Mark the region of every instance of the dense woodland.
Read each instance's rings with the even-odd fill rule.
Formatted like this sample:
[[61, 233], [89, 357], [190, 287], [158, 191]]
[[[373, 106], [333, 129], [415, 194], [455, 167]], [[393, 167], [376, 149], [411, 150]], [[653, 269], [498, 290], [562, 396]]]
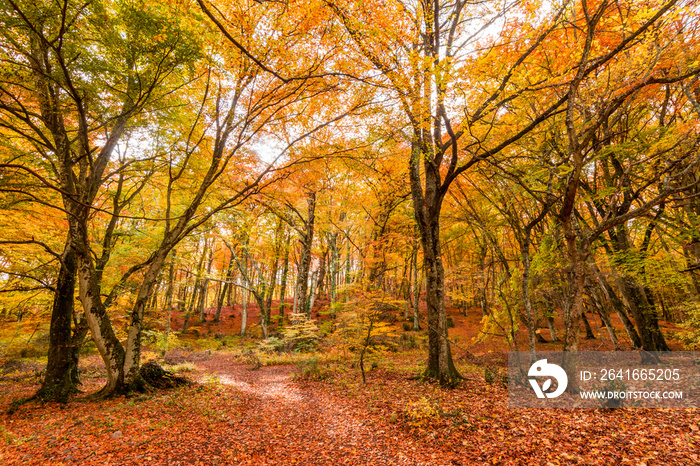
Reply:
[[[202, 322], [220, 320], [222, 309], [234, 308], [242, 324], [234, 331], [279, 349], [292, 338], [290, 328], [315, 339], [350, 331], [361, 357], [372, 341], [390, 340], [387, 324], [400, 320], [405, 330], [426, 332], [424, 376], [453, 387], [462, 379], [453, 361], [448, 308], [481, 316], [480, 338], [500, 338], [512, 349], [535, 352], [542, 341], [558, 341], [572, 353], [600, 322], [612, 348], [656, 351], [696, 347], [700, 339], [700, 21], [700, 6], [693, 0], [482, 0], [347, 0], [268, 1], [0, 0], [0, 311], [5, 321], [50, 323], [47, 366], [37, 395], [44, 400], [63, 400], [77, 391], [80, 349], [93, 344], [106, 368], [105, 396], [142, 389], [143, 346], [188, 336]], [[310, 318], [327, 324], [320, 336]], [[660, 321], [674, 324], [672, 335], [662, 329]]]

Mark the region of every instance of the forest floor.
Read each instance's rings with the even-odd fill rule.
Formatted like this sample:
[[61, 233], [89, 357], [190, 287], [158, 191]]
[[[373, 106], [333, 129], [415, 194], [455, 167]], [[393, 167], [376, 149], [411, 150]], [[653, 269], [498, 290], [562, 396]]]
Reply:
[[[176, 351], [165, 354], [164, 361], [174, 367], [188, 368], [186, 375], [197, 382], [191, 386], [127, 398], [93, 401], [79, 397], [67, 405], [28, 403], [11, 414], [5, 414], [12, 401], [31, 394], [38, 387], [34, 371], [42, 367], [25, 362], [0, 380], [0, 465], [118, 464], [245, 465], [483, 465], [487, 464], [540, 465], [683, 465], [700, 464], [700, 411], [694, 410], [555, 410], [507, 409], [506, 388], [484, 382], [483, 368], [458, 357], [458, 365], [465, 379], [458, 389], [444, 389], [411, 377], [423, 350], [394, 353], [376, 361], [364, 385], [357, 368], [320, 355], [295, 365], [258, 367], [247, 363], [244, 357], [231, 352]], [[85, 392], [95, 392], [105, 380], [98, 357], [90, 356], [81, 361]]]
[[[86, 395], [96, 392], [105, 382], [104, 366], [96, 354], [81, 357], [82, 394], [65, 405], [29, 403], [8, 414], [12, 402], [34, 393], [38, 387], [47, 329], [34, 322], [2, 323], [3, 340], [21, 356], [0, 360], [0, 465], [139, 465], [143, 464], [220, 465], [558, 465], [700, 465], [700, 410], [625, 409], [565, 410], [507, 409], [507, 389], [498, 381], [489, 385], [485, 380], [485, 368], [505, 373], [507, 342], [497, 336], [481, 339], [481, 312], [448, 309], [455, 326], [450, 332], [456, 365], [465, 379], [457, 389], [444, 389], [415, 377], [426, 364], [425, 332], [404, 332], [400, 318], [393, 324], [400, 343], [399, 351], [374, 354], [367, 362], [367, 383], [362, 381], [355, 354], [328, 346], [313, 354], [253, 353], [259, 342], [259, 313], [255, 305], [249, 308], [250, 337], [240, 338], [240, 307], [223, 308], [220, 323], [212, 322], [211, 309], [206, 322], [193, 322], [187, 335], [177, 334], [177, 349], [163, 354], [154, 349], [143, 354], [194, 380], [193, 386], [92, 402]], [[612, 350], [606, 331], [592, 318], [596, 339], [581, 341], [581, 349]], [[181, 330], [184, 316], [175, 313], [171, 325], [174, 332]], [[615, 322], [623, 348], [630, 349], [620, 322]], [[681, 330], [676, 325], [663, 323], [665, 333], [671, 337]], [[540, 350], [559, 350], [561, 343], [541, 343]], [[323, 332], [329, 316], [315, 313]], [[673, 349], [683, 349], [676, 338], [668, 338]]]

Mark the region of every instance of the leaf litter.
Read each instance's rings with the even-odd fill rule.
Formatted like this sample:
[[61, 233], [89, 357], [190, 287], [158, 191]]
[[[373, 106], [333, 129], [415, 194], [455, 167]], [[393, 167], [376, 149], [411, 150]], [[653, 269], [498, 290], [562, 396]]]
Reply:
[[[356, 370], [335, 370], [323, 381], [295, 380], [295, 366], [268, 366], [253, 371], [230, 354], [215, 353], [196, 362], [197, 370], [190, 375], [199, 384], [136, 397], [91, 401], [80, 398], [66, 405], [32, 403], [20, 407], [14, 414], [0, 415], [0, 463], [7, 465], [66, 465], [77, 464], [138, 465], [142, 464], [197, 465], [523, 465], [627, 464], [639, 466], [700, 464], [700, 421], [697, 409], [681, 410], [559, 410], [507, 409], [505, 388], [486, 384], [476, 372], [468, 374], [460, 387], [451, 391], [409, 377], [399, 371], [379, 368], [371, 372], [365, 385]], [[11, 401], [31, 394], [37, 387], [31, 382], [5, 381], [0, 384], [0, 407], [5, 413]], [[94, 377], [84, 380], [86, 393], [97, 390], [104, 379]]]

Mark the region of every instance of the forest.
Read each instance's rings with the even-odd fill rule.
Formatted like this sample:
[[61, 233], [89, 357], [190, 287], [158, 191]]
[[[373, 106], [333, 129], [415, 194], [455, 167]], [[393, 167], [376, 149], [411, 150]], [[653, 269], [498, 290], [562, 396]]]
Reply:
[[540, 351], [637, 351], [641, 354], [698, 350], [700, 331], [700, 4], [693, 0], [0, 0], [0, 410], [0, 460], [5, 464], [287, 464], [700, 464], [698, 409], [527, 410], [507, 408], [507, 352], [527, 352], [532, 364]]

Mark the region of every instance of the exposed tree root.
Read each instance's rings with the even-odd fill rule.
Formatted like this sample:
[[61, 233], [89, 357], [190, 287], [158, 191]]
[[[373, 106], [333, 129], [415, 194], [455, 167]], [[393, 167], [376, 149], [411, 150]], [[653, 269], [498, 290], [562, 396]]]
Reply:
[[192, 383], [189, 379], [175, 374], [162, 368], [156, 361], [149, 361], [142, 365], [139, 371], [141, 377], [146, 385], [153, 388], [160, 389], [173, 388], [185, 385], [191, 385]]

